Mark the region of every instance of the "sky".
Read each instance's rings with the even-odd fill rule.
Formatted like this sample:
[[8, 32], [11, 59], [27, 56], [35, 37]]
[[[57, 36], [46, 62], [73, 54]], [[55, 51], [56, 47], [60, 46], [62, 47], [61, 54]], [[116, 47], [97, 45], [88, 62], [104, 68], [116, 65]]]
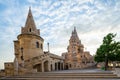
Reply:
[[44, 38], [44, 51], [47, 51], [47, 45], [48, 41], [50, 45], [50, 52], [59, 55], [63, 54], [62, 53], [67, 51], [67, 48], [71, 34], [71, 33], [74, 28], [75, 25], [79, 38], [84, 46], [85, 47], [85, 51], [90, 51], [91, 54], [94, 55], [97, 49], [102, 43], [103, 37], [107, 35], [108, 33], [112, 33], [117, 34], [116, 39], [118, 41], [120, 41], [120, 0], [0, 0], [0, 69], [4, 69], [4, 62], [12, 62], [14, 59], [14, 46], [13, 41], [18, 39], [17, 38], [17, 34], [18, 36], [21, 32], [21, 28], [22, 26], [24, 27], [25, 26], [25, 22], [28, 14], [29, 7], [31, 6], [32, 13], [36, 24], [36, 28], [40, 29], [40, 36]]

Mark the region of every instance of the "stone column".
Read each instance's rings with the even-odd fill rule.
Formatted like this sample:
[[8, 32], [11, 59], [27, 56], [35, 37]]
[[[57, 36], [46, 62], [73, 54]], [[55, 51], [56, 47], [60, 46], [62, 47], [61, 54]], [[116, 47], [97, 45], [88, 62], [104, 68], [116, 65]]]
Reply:
[[52, 71], [51, 70], [50, 60], [48, 63], [48, 71]]
[[43, 61], [41, 65], [42, 69], [42, 72], [44, 72], [44, 63]]
[[62, 63], [60, 61], [60, 70], [62, 70]]
[[56, 69], [58, 72], [58, 61], [56, 64], [57, 68], [56, 66], [57, 69]]
[[63, 62], [63, 71], [65, 68], [65, 66]]
[[53, 68], [53, 72], [55, 69], [55, 63], [53, 63], [53, 67], [52, 65]]

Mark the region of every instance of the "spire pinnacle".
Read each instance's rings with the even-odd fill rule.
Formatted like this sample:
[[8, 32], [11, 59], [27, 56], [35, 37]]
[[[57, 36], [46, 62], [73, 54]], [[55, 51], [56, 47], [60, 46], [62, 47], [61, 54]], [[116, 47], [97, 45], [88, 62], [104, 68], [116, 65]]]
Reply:
[[70, 36], [75, 38], [73, 39], [77, 38], [79, 41], [79, 38], [77, 34], [76, 27], [74, 27], [74, 30], [72, 32], [72, 36]]
[[28, 15], [26, 20], [25, 27], [22, 27], [22, 34], [31, 34], [40, 35], [40, 33], [39, 29], [37, 29], [35, 24], [34, 19], [32, 14], [31, 7], [29, 7]]
[[25, 27], [30, 27], [34, 29], [36, 29], [36, 27], [32, 14], [31, 7], [29, 7], [29, 10], [26, 22]]
[[31, 10], [31, 6], [29, 6], [29, 10]]
[[76, 33], [76, 27], [74, 25], [74, 33]]

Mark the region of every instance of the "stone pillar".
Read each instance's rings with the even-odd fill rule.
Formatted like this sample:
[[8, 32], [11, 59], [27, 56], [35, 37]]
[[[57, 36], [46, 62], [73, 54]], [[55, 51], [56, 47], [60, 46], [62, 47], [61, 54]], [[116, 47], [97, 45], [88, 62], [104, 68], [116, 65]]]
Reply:
[[52, 62], [52, 71], [54, 71], [55, 70], [55, 66]]
[[42, 71], [43, 73], [44, 71], [44, 63], [43, 61], [41, 65]]
[[55, 63], [53, 63], [53, 67], [52, 65], [53, 68], [53, 72], [55, 69]]
[[62, 70], [62, 63], [60, 61], [60, 70]]
[[65, 66], [63, 62], [63, 71], [65, 68]]
[[58, 62], [56, 63], [57, 65], [56, 69], [57, 68], [56, 70], [58, 71]]
[[51, 70], [50, 60], [48, 63], [48, 71], [52, 71]]

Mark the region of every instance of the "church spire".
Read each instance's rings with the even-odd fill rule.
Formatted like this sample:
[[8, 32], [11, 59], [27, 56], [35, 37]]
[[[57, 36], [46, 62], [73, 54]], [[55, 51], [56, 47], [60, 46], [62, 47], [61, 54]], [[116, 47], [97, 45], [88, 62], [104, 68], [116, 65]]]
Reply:
[[38, 28], [37, 30], [34, 20], [32, 13], [31, 8], [30, 6], [29, 9], [28, 15], [26, 20], [25, 27], [22, 27], [22, 34], [31, 34], [40, 35], [40, 32]]

